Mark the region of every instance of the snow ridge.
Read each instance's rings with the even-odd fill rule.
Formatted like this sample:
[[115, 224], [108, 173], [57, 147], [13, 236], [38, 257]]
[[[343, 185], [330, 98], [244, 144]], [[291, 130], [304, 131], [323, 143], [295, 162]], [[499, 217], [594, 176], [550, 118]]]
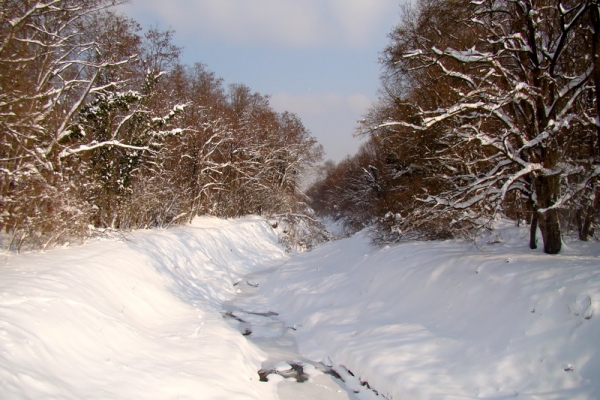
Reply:
[[234, 283], [247, 273], [285, 260], [287, 256], [278, 244], [276, 237], [267, 222], [257, 219], [226, 221], [210, 218], [199, 218], [191, 226], [183, 228], [134, 232], [123, 241], [104, 240], [74, 248], [53, 250], [49, 252], [7, 256], [0, 269], [0, 389], [2, 399], [43, 398], [82, 399], [136, 399], [202, 398], [275, 399], [275, 388], [258, 381], [257, 372], [265, 355], [225, 322], [220, 313], [221, 303], [235, 295]]
[[577, 242], [565, 244], [563, 254], [552, 256], [527, 249], [527, 228], [516, 228], [507, 223], [503, 228], [479, 239], [477, 245], [453, 242], [406, 242], [377, 249], [370, 246], [368, 236], [364, 231], [348, 239], [326, 244], [309, 253], [299, 255], [270, 276], [247, 306], [254, 304], [254, 311], [273, 310], [290, 326], [294, 326], [299, 348], [304, 356], [315, 361], [331, 359], [336, 366], [347, 369], [389, 399], [459, 399], [470, 398], [583, 399], [600, 398], [600, 350], [598, 339], [600, 328], [600, 244]]

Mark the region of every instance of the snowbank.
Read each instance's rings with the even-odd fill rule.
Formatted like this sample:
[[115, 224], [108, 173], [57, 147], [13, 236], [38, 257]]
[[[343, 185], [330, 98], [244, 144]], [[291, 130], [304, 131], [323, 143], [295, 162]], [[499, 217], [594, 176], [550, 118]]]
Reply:
[[[256, 294], [235, 304], [251, 312], [275, 311], [295, 333], [303, 356], [328, 365], [332, 362], [343, 377], [352, 380], [348, 370], [389, 399], [513, 398], [574, 399], [600, 399], [600, 243], [567, 243], [562, 254], [551, 256], [527, 249], [527, 232], [512, 228], [502, 229], [474, 245], [451, 242], [408, 242], [380, 249], [372, 248], [364, 232], [337, 242], [328, 243], [309, 253], [286, 255], [268, 223], [258, 219], [227, 221], [203, 217], [187, 228], [135, 232], [121, 240], [104, 240], [73, 248], [4, 257], [0, 266], [0, 391], [2, 399], [43, 398], [80, 399], [129, 398], [152, 399], [184, 398], [276, 399], [275, 383], [258, 382], [257, 372], [266, 356], [221, 316], [223, 302], [236, 296], [235, 284], [246, 274], [285, 264], [261, 283]], [[356, 379], [350, 385], [360, 399], [374, 398]]]
[[288, 326], [294, 326], [301, 353], [312, 360], [332, 361], [342, 371], [341, 364], [389, 399], [513, 398], [576, 399], [600, 398], [600, 245], [596, 243], [573, 243], [566, 246], [561, 255], [550, 256], [527, 248], [527, 232], [512, 228], [499, 231], [479, 242], [477, 246], [452, 242], [408, 242], [380, 249], [370, 247], [364, 232], [338, 242], [328, 243], [310, 253], [298, 255], [270, 277], [244, 307], [256, 311], [277, 311]]
[[257, 372], [265, 355], [251, 344], [222, 318], [220, 304], [235, 295], [234, 284], [245, 274], [286, 261], [286, 256], [266, 221], [248, 219], [235, 221], [201, 218], [190, 227], [165, 230], [135, 232], [122, 241], [104, 240], [78, 247], [47, 252], [4, 256], [0, 269], [0, 390], [2, 399], [26, 398], [96, 399], [117, 398], [129, 399], [210, 398], [262, 399], [275, 398], [275, 388], [258, 380]]

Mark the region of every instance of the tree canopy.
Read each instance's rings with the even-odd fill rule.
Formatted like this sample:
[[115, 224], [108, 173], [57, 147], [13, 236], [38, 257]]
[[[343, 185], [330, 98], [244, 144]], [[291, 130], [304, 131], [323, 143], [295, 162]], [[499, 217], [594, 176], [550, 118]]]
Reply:
[[322, 149], [297, 116], [289, 112], [277, 113], [270, 105], [268, 96], [256, 93], [242, 83], [224, 87], [223, 81], [202, 64], [182, 65], [179, 59], [181, 49], [173, 44], [173, 31], [149, 30], [144, 32], [135, 21], [111, 10], [120, 0], [0, 0], [0, 228], [11, 235], [14, 247], [19, 248], [25, 243], [40, 247], [89, 235], [93, 229], [127, 229], [169, 225], [189, 221], [197, 215], [236, 216], [254, 213], [267, 216], [305, 209], [304, 196], [298, 188], [303, 171], [321, 158]]
[[[382, 96], [363, 121], [361, 132], [369, 138], [369, 146], [375, 147], [368, 165], [378, 172], [378, 184], [370, 189], [375, 196], [373, 203], [380, 241], [390, 241], [408, 235], [431, 238], [470, 234], [478, 229], [488, 228], [497, 216], [530, 220], [532, 228], [531, 247], [536, 245], [535, 231], [539, 225], [547, 254], [561, 250], [561, 225], [575, 224], [582, 239], [587, 240], [597, 213], [597, 191], [600, 157], [600, 125], [598, 121], [598, 91], [600, 84], [598, 1], [475, 0], [420, 0], [404, 7], [400, 24], [390, 34], [391, 42], [383, 54]], [[372, 174], [362, 178], [364, 188], [375, 179]], [[359, 178], [357, 172], [346, 168], [344, 173]], [[352, 161], [357, 162], [364, 156], [358, 154]]]

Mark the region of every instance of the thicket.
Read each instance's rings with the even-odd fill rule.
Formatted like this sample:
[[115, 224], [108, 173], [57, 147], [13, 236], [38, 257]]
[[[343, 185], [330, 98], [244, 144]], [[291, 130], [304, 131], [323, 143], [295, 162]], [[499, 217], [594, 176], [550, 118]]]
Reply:
[[597, 0], [418, 0], [403, 8], [401, 22], [392, 31], [381, 61], [384, 68], [380, 101], [369, 111], [359, 131], [368, 139], [360, 152], [338, 164], [326, 164], [323, 177], [310, 189], [313, 207], [319, 214], [341, 219], [355, 230], [374, 224], [377, 242], [388, 242], [410, 237], [430, 239], [472, 235], [480, 229], [489, 229], [496, 218], [503, 217], [531, 223], [531, 248], [537, 245], [536, 230], [540, 228], [546, 253], [559, 253], [562, 234], [574, 230], [583, 241], [592, 236], [599, 217], [600, 133], [600, 9]]
[[137, 22], [110, 10], [119, 0], [0, 0], [0, 229], [11, 237], [13, 247], [20, 248], [25, 244], [42, 248], [63, 241], [86, 237], [99, 229], [126, 229], [167, 226], [186, 222], [198, 215], [233, 217], [249, 214], [272, 215], [304, 212], [306, 199], [298, 188], [302, 171], [321, 158], [321, 148], [295, 114], [274, 112], [267, 96], [256, 93], [242, 83], [224, 86], [223, 81], [202, 64], [182, 65], [179, 60], [180, 49], [172, 43], [173, 32], [153, 29], [143, 33]]

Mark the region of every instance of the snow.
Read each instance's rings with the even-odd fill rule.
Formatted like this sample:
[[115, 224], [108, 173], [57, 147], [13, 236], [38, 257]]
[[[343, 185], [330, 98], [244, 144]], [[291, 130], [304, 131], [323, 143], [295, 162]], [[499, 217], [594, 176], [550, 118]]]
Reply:
[[136, 146], [125, 144], [118, 140], [108, 140], [103, 142], [92, 141], [92, 143], [88, 145], [81, 145], [74, 149], [66, 149], [60, 152], [59, 157], [63, 158], [80, 152], [92, 150], [97, 148], [102, 147], [112, 146], [124, 148], [136, 150], [148, 150], [148, 147], [144, 146]]
[[[449, 399], [468, 398], [587, 399], [600, 397], [600, 243], [566, 242], [560, 256], [527, 249], [528, 231], [506, 223], [474, 244], [451, 241], [406, 242], [379, 248], [372, 247], [367, 232], [320, 246], [308, 253], [285, 254], [268, 222], [257, 218], [230, 220], [198, 217], [191, 226], [166, 230], [137, 231], [118, 238], [97, 240], [81, 246], [36, 253], [4, 255], [0, 265], [0, 391], [3, 399], [43, 398], [246, 399], [329, 398], [346, 393], [322, 385], [323, 375], [307, 364], [305, 369], [314, 385], [330, 395], [299, 395], [297, 389], [303, 385], [282, 377], [261, 383], [257, 373], [268, 356], [252, 340], [265, 317], [251, 313], [275, 313], [296, 339], [302, 358], [334, 366], [358, 399], [380, 398], [361, 381], [389, 399]], [[241, 335], [234, 320], [223, 317], [224, 304], [235, 299], [243, 282], [257, 291], [234, 302], [256, 330], [249, 336]], [[291, 359], [272, 360], [276, 370], [289, 370]], [[265, 341], [275, 329], [263, 325], [261, 334]]]
[[254, 307], [254, 311], [273, 310], [289, 325], [295, 325], [300, 352], [309, 359], [322, 361], [331, 359], [338, 368], [345, 367], [389, 399], [408, 398], [440, 399], [463, 398], [502, 398], [587, 399], [600, 397], [600, 267], [600, 246], [596, 243], [569, 243], [561, 255], [553, 256], [527, 249], [527, 229], [505, 227], [490, 237], [481, 238], [477, 246], [452, 242], [407, 242], [379, 249], [371, 247], [365, 232], [348, 239], [324, 245], [310, 253], [299, 255], [277, 271], [260, 287], [256, 297], [247, 299], [246, 308]]
[[253, 270], [284, 261], [287, 256], [280, 247], [266, 222], [258, 220], [225, 221], [202, 217], [189, 227], [169, 230], [142, 231], [126, 236], [125, 240], [104, 240], [74, 248], [59, 249], [48, 252], [6, 256], [0, 267], [0, 386], [3, 399], [41, 398], [92, 399], [120, 398], [124, 399], [211, 398], [261, 399], [275, 398], [275, 388], [258, 380], [257, 372], [265, 355], [228, 325], [221, 315], [221, 303], [235, 295], [234, 283]]

